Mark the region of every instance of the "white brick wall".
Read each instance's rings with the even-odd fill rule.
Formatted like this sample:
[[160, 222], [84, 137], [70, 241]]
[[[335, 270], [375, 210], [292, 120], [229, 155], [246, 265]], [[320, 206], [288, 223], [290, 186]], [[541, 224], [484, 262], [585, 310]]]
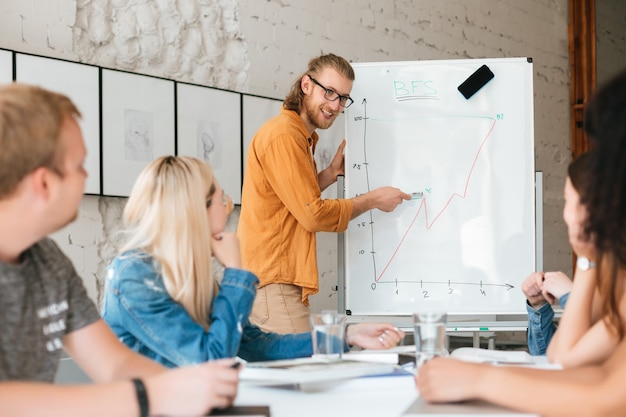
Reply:
[[120, 69], [239, 91], [244, 90], [248, 63], [243, 36], [239, 31], [237, 4], [232, 2], [218, 2], [207, 0], [152, 1], [138, 0], [119, 0], [110, 2], [85, 2], [77, 4], [74, 49], [81, 61], [112, 68]]
[[5, 48], [12, 49], [54, 57], [75, 60], [76, 56], [73, 52], [73, 27], [75, 23], [76, 13], [76, 0], [1, 0], [0, 5], [0, 46]]

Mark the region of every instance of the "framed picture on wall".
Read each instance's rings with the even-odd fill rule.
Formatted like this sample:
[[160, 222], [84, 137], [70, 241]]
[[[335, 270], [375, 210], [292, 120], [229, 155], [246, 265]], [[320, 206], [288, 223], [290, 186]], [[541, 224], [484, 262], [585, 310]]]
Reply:
[[225, 192], [231, 196], [235, 204], [241, 204], [241, 95], [238, 93], [184, 83], [177, 83], [177, 123], [178, 128], [177, 143], [177, 155], [193, 156], [208, 162], [212, 167], [215, 175]]
[[0, 49], [0, 84], [9, 83], [13, 81], [13, 53], [12, 51]]
[[243, 107], [242, 111], [243, 123], [243, 171], [245, 171], [245, 166], [249, 147], [253, 137], [258, 129], [269, 119], [279, 114], [282, 107], [282, 100], [249, 95], [243, 95]]
[[88, 173], [84, 193], [97, 195], [101, 194], [100, 159], [100, 115], [99, 68], [95, 66], [19, 53], [16, 53], [16, 81], [37, 85], [47, 89], [67, 95], [79, 109], [81, 116], [79, 121], [87, 151], [85, 162], [85, 168]]
[[175, 118], [174, 81], [155, 77], [107, 69], [102, 69], [102, 85], [103, 191], [103, 195], [128, 197], [138, 175], [151, 161], [160, 156], [175, 154]]

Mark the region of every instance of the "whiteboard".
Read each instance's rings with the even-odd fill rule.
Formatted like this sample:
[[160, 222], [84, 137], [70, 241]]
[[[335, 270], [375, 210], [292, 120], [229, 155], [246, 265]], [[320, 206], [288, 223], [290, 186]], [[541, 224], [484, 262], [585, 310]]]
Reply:
[[[525, 58], [484, 59], [373, 63], [354, 63], [356, 78], [351, 95], [355, 103], [346, 110], [346, 162], [345, 197], [350, 198], [382, 186], [390, 185], [414, 194], [415, 199], [403, 203], [392, 214], [373, 209], [351, 221], [344, 237], [346, 311], [353, 315], [403, 315], [428, 307], [444, 308], [452, 315], [525, 313], [525, 299], [520, 287], [521, 281], [535, 269], [535, 212], [532, 60]], [[467, 100], [458, 90], [458, 86], [485, 63], [496, 76]]]

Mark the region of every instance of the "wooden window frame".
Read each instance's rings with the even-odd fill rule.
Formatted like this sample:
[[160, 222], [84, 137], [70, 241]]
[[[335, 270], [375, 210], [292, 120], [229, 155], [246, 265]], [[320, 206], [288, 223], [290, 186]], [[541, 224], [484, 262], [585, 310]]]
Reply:
[[569, 0], [569, 20], [568, 29], [570, 64], [570, 102], [572, 139], [571, 146], [572, 159], [589, 150], [589, 142], [583, 127], [584, 112], [588, 101], [596, 86], [596, 53], [595, 0]]

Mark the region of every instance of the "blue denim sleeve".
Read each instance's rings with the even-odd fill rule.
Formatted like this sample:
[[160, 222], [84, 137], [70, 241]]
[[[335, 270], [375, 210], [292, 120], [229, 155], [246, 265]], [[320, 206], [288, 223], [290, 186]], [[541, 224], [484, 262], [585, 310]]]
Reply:
[[255, 361], [286, 359], [301, 357], [307, 357], [312, 355], [312, 340], [310, 332], [294, 334], [287, 334], [283, 335], [274, 333], [265, 332], [258, 327], [248, 322], [244, 328], [239, 355], [243, 359], [250, 362]]
[[243, 325], [247, 320], [255, 297], [257, 278], [246, 270], [226, 269], [220, 290], [214, 300], [211, 316], [211, 323], [208, 331], [194, 321], [182, 306], [170, 297], [164, 287], [160, 274], [146, 260], [127, 259], [117, 265], [116, 277], [110, 286], [108, 305], [103, 316], [119, 337], [123, 334], [122, 340], [136, 350], [168, 366], [179, 366], [203, 362], [210, 360], [236, 356], [240, 345]]
[[553, 322], [554, 312], [550, 304], [546, 303], [536, 310], [527, 302], [526, 306], [528, 314], [528, 348], [531, 355], [535, 356], [546, 355], [547, 347], [556, 330], [556, 327]]
[[219, 292], [214, 301], [211, 316], [211, 321], [209, 333], [212, 343], [208, 347], [209, 355], [208, 359], [217, 359], [237, 356], [243, 336], [244, 327], [248, 321], [256, 293], [257, 277], [249, 271], [229, 268], [225, 271]]

